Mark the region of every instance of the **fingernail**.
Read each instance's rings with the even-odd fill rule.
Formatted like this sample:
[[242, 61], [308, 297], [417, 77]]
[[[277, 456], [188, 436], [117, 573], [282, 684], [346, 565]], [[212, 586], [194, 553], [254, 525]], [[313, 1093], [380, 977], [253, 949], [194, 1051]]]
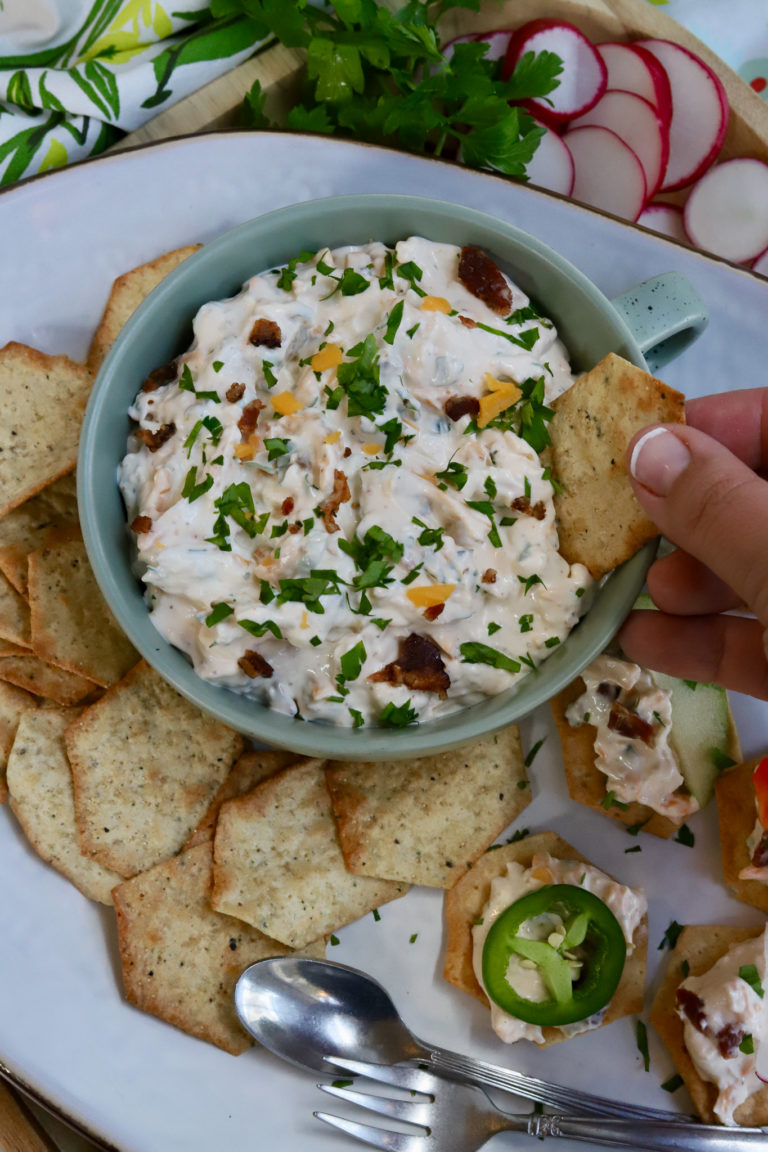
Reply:
[[675, 435], [663, 427], [656, 427], [645, 433], [635, 445], [630, 460], [630, 472], [637, 481], [656, 495], [663, 496], [667, 495], [675, 481], [690, 463], [691, 457], [687, 446]]

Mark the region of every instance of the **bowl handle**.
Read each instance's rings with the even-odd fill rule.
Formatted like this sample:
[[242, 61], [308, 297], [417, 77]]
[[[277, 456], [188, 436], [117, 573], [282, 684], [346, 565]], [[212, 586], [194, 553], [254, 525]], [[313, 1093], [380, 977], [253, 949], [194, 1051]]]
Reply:
[[655, 373], [673, 359], [698, 338], [708, 323], [708, 313], [703, 301], [689, 281], [682, 274], [672, 271], [649, 279], [611, 300], [613, 306], [626, 322], [644, 355], [650, 372]]

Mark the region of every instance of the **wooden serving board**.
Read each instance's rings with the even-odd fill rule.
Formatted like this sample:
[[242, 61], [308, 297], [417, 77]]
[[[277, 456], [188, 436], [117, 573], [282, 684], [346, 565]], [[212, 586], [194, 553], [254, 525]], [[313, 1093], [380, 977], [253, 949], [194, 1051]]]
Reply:
[[[720, 157], [753, 156], [768, 161], [768, 105], [741, 78], [696, 37], [646, 0], [506, 0], [502, 3], [486, 0], [477, 13], [457, 8], [447, 13], [440, 25], [444, 41], [464, 33], [517, 27], [535, 17], [550, 16], [571, 22], [594, 42], [654, 37], [668, 39], [690, 49], [710, 65], [723, 82], [731, 108], [730, 126]], [[303, 52], [276, 44], [181, 101], [124, 138], [113, 150], [118, 150], [181, 135], [239, 127], [242, 100], [257, 78], [267, 94], [266, 112], [270, 119], [280, 122], [297, 94], [299, 77], [303, 66]], [[664, 198], [671, 201], [685, 199], [686, 190]]]

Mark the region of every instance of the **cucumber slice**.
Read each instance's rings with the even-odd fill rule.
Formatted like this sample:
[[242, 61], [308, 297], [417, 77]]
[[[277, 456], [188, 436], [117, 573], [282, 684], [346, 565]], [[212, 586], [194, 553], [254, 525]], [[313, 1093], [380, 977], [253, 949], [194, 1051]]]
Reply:
[[[727, 766], [734, 762], [731, 754], [734, 750], [730, 712], [726, 690], [719, 686], [705, 683], [694, 684], [656, 671], [648, 670], [657, 687], [671, 692], [672, 724], [670, 743], [678, 757], [681, 773], [689, 790], [702, 808], [711, 800], [718, 775]], [[657, 609], [648, 593], [642, 593], [635, 602], [635, 609]]]
[[672, 727], [670, 742], [678, 757], [681, 772], [689, 790], [702, 809], [713, 796], [715, 782], [724, 764], [729, 762], [730, 732], [728, 700], [724, 688], [709, 684], [697, 684], [694, 688], [684, 681], [662, 673], [651, 671], [652, 678], [659, 687], [671, 693]]

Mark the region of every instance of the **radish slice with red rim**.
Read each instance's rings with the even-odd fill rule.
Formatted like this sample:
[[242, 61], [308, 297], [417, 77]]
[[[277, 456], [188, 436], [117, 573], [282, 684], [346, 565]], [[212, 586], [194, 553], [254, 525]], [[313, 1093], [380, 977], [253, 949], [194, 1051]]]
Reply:
[[652, 39], [639, 41], [639, 46], [647, 49], [662, 65], [670, 82], [672, 97], [672, 117], [670, 125], [670, 154], [661, 191], [670, 191], [687, 185], [701, 176], [717, 157], [726, 135], [729, 118], [729, 106], [724, 87], [716, 73], [700, 58], [678, 44], [669, 41]]
[[768, 165], [753, 158], [735, 158], [713, 167], [703, 175], [689, 193], [684, 210], [684, 223], [687, 234], [692, 243], [718, 256], [740, 263], [754, 261], [768, 246]]
[[489, 60], [505, 59], [510, 39], [512, 34], [510, 30], [498, 30], [477, 35], [473, 38], [477, 41], [488, 43], [488, 48], [485, 58]]
[[661, 203], [651, 203], [644, 208], [636, 222], [645, 227], [676, 240], [688, 242], [688, 237], [684, 229], [682, 208], [676, 205]]
[[570, 150], [564, 140], [555, 132], [545, 125], [539, 124], [545, 131], [531, 160], [526, 167], [528, 181], [533, 185], [568, 196], [572, 194], [575, 176], [573, 159]]
[[592, 125], [570, 129], [563, 137], [571, 152], [574, 162], [575, 176], [572, 194], [574, 199], [632, 221], [636, 220], [643, 208], [646, 198], [646, 186], [643, 167], [635, 154], [615, 132], [603, 127]]
[[759, 255], [752, 265], [752, 270], [764, 276], [768, 277], [768, 248]]
[[525, 104], [536, 117], [547, 123], [555, 121], [564, 122], [584, 113], [599, 100], [607, 86], [607, 69], [602, 59], [587, 38], [574, 26], [563, 21], [543, 18], [528, 22], [513, 33], [510, 39], [502, 74], [504, 79], [509, 78], [520, 58], [526, 53], [552, 52], [562, 60], [563, 66], [558, 85], [546, 98], [533, 98]]
[[669, 123], [672, 113], [672, 103], [670, 83], [663, 66], [646, 48], [636, 44], [608, 42], [596, 45], [596, 49], [606, 65], [608, 76], [608, 90], [630, 91], [653, 104], [664, 120]]
[[587, 125], [598, 125], [614, 131], [632, 150], [641, 162], [645, 174], [648, 197], [654, 195], [661, 185], [669, 155], [669, 137], [667, 125], [650, 102], [630, 92], [607, 90], [596, 105], [586, 114], [572, 122], [571, 129]]

